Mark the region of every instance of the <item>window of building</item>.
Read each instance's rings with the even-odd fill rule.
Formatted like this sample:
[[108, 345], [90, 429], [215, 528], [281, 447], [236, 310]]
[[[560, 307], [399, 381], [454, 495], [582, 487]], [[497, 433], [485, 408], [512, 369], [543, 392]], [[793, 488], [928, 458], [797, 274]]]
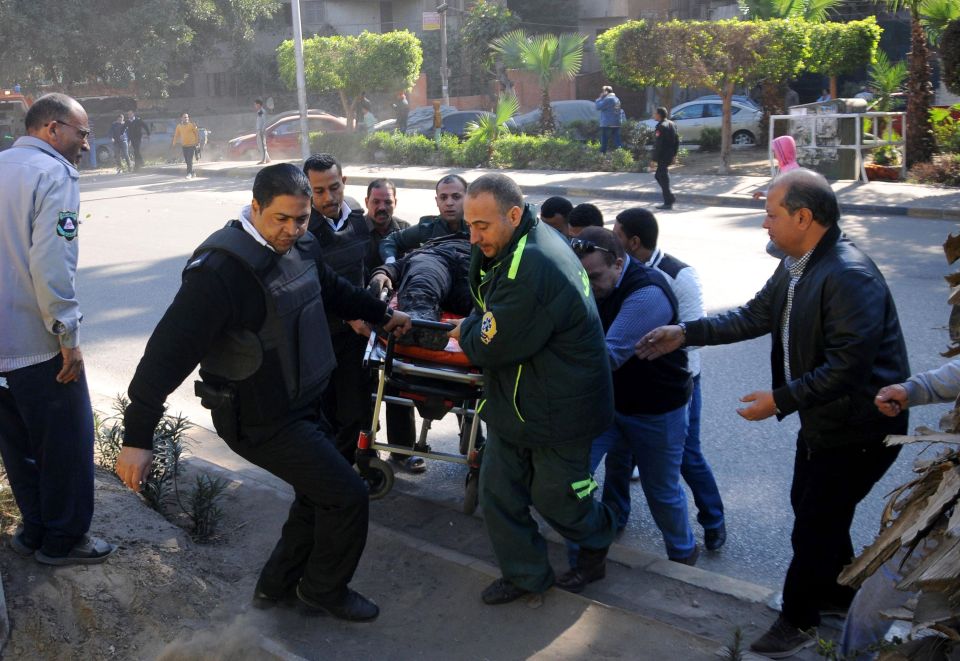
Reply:
[[393, 13], [393, 2], [387, 1], [383, 2], [380, 2], [380, 28], [382, 33], [393, 31], [395, 28]]
[[308, 0], [301, 3], [301, 13], [302, 23], [306, 25], [322, 25], [325, 21], [324, 7], [324, 2]]

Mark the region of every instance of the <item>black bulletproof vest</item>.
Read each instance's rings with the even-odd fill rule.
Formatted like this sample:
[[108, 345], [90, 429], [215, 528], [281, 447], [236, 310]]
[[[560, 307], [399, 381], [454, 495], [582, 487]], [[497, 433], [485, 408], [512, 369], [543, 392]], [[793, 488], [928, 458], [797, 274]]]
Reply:
[[230, 329], [223, 334], [209, 354], [201, 362], [201, 377], [212, 375], [217, 383], [230, 382], [237, 390], [241, 424], [258, 424], [275, 419], [291, 409], [310, 404], [320, 396], [336, 363], [327, 327], [316, 260], [317, 248], [315, 237], [307, 233], [283, 256], [261, 245], [243, 229], [238, 221], [233, 221], [213, 234], [195, 251], [193, 259], [211, 250], [226, 253], [247, 267], [262, 288], [266, 312], [262, 326], [256, 334], [244, 329]]
[[[365, 287], [368, 275], [367, 261], [371, 242], [370, 232], [362, 210], [352, 209], [344, 225], [339, 231], [335, 231], [324, 216], [315, 210], [312, 210], [309, 228], [319, 242], [321, 253], [325, 262], [339, 275], [358, 287]], [[331, 316], [329, 321], [331, 333], [346, 332], [353, 332], [344, 321]]]
[[[634, 355], [613, 373], [615, 411], [624, 414], [661, 414], [677, 409], [688, 401], [692, 393], [692, 379], [687, 367], [687, 353], [681, 349], [651, 361], [639, 359]], [[666, 295], [670, 302], [672, 313], [671, 323], [678, 323], [678, 303], [663, 275], [631, 259], [620, 284], [609, 297], [597, 304], [605, 333], [609, 329], [619, 313], [623, 303], [630, 294], [646, 286], [656, 286]]]

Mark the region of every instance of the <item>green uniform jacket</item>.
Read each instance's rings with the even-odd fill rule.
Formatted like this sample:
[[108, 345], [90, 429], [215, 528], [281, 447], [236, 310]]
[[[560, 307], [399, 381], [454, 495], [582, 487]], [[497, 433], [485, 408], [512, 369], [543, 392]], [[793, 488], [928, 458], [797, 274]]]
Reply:
[[485, 399], [480, 406], [480, 415], [501, 438], [522, 446], [543, 447], [585, 442], [589, 443], [609, 427], [614, 416], [611, 375], [603, 331], [587, 276], [579, 261], [561, 235], [535, 218], [528, 205], [510, 243], [490, 261], [474, 246], [470, 271], [470, 287], [477, 309], [462, 322], [460, 345], [473, 364], [483, 369], [485, 378]]
[[[391, 258], [398, 259], [406, 253], [418, 248], [431, 239], [450, 235], [451, 232], [445, 220], [439, 216], [425, 216], [420, 218], [418, 224], [390, 234], [382, 240], [379, 247], [381, 259], [385, 261]], [[461, 219], [460, 231], [468, 234], [469, 230]]]

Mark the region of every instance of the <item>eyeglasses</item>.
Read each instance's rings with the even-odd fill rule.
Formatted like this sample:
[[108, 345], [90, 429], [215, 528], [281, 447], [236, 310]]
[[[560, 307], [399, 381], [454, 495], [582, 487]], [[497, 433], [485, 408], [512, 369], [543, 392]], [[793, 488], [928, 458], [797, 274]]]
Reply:
[[598, 245], [592, 241], [576, 238], [570, 240], [570, 246], [578, 257], [591, 253], [596, 250], [610, 254], [615, 254], [612, 250]]
[[78, 133], [81, 139], [86, 139], [91, 133], [91, 130], [82, 128], [61, 120], [53, 120], [54, 122], [68, 126], [75, 129]]

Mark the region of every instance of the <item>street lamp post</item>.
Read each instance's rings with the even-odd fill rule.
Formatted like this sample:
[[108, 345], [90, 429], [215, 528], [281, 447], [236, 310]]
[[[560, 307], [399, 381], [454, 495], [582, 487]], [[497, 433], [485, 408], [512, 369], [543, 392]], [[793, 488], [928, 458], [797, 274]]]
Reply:
[[445, 2], [437, 6], [437, 11], [440, 15], [441, 35], [441, 77], [443, 104], [449, 107], [449, 84], [448, 77], [449, 75], [447, 63], [447, 29], [446, 14], [449, 6]]
[[295, 50], [296, 76], [298, 104], [300, 115], [300, 139], [301, 153], [304, 160], [308, 158], [310, 154], [307, 112], [305, 75], [303, 51], [303, 44], [301, 24], [300, 0], [291, 0], [292, 16], [292, 27]]

